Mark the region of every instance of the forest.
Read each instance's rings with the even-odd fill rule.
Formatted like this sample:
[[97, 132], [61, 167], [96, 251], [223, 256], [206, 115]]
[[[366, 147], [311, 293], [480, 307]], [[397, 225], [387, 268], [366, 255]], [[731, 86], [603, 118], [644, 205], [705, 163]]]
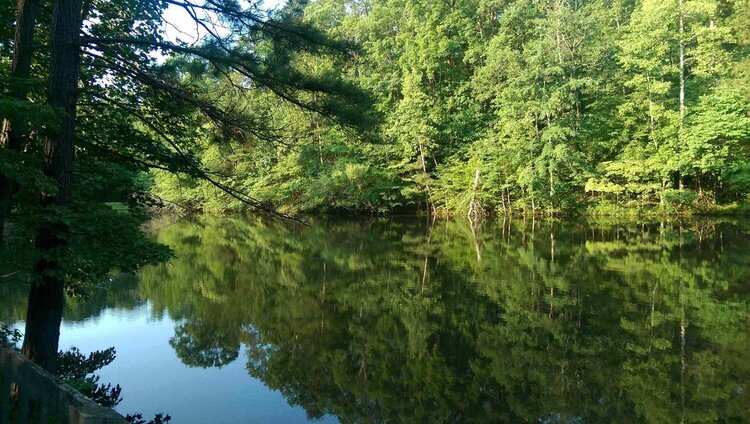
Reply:
[[[377, 213], [411, 210], [437, 214], [495, 213], [560, 214], [583, 212], [598, 214], [640, 213], [718, 213], [742, 211], [750, 188], [750, 4], [745, 0], [593, 0], [473, 0], [451, 1], [379, 0], [316, 0], [291, 6], [302, 20], [322, 29], [331, 38], [355, 43], [356, 49], [343, 61], [302, 54], [291, 59], [311, 74], [345, 80], [364, 90], [372, 105], [365, 128], [355, 133], [318, 114], [284, 105], [259, 91], [240, 102], [272, 122], [282, 144], [243, 140], [220, 144], [212, 135], [197, 136], [194, 153], [223, 182], [285, 212], [365, 211]], [[152, 173], [153, 194], [190, 210], [221, 212], [243, 209], [245, 205], [208, 182], [167, 172]], [[220, 91], [223, 83], [203, 79], [201, 83]]]
[[[220, 0], [3, 0], [0, 5], [0, 116], [3, 120], [0, 161], [0, 281], [14, 279], [30, 285], [23, 353], [48, 370], [54, 370], [65, 293], [79, 296], [108, 278], [113, 268], [124, 273], [171, 259], [175, 252], [146, 235], [141, 228], [155, 210], [218, 213], [252, 211], [298, 221], [307, 213], [412, 213], [480, 217], [488, 215], [743, 213], [750, 189], [750, 3], [746, 0], [330, 0], [290, 1], [272, 9], [259, 2]], [[166, 20], [168, 10], [181, 10], [201, 39], [184, 42], [186, 27]]]
[[[169, 316], [175, 323], [174, 336], [165, 342], [185, 367], [219, 368], [247, 355], [246, 373], [313, 419], [336, 417], [344, 421], [470, 422], [579, 420], [665, 422], [680, 415], [681, 422], [746, 421], [747, 387], [747, 224], [715, 215], [750, 215], [750, 0], [27, 0], [0, 0], [0, 319], [0, 341], [107, 408], [121, 402], [120, 386], [101, 385], [94, 372], [115, 361], [115, 347], [90, 353], [59, 351], [61, 324], [99, 315], [108, 304], [132, 311], [145, 303], [155, 318]], [[160, 219], [184, 218], [157, 229]]]

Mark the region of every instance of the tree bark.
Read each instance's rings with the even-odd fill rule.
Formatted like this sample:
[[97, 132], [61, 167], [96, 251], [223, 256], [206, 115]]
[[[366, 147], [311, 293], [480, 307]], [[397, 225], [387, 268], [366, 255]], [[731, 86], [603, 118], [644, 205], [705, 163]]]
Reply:
[[[18, 0], [12, 65], [10, 75], [13, 79], [17, 80], [10, 93], [11, 97], [20, 100], [25, 100], [28, 95], [28, 87], [22, 80], [30, 76], [33, 53], [33, 41], [36, 19], [39, 7], [38, 0]], [[3, 242], [4, 227], [12, 206], [12, 197], [18, 189], [18, 183], [0, 172], [0, 246]], [[2, 125], [2, 146], [16, 152], [20, 152], [25, 142], [26, 131], [20, 123], [9, 120], [5, 120]]]
[[421, 140], [419, 140], [418, 145], [420, 157], [420, 161], [423, 173], [425, 179], [426, 201], [427, 202], [428, 214], [436, 215], [436, 211], [432, 197], [429, 183], [427, 182], [429, 179], [429, 175], [426, 169], [426, 158]]
[[[47, 97], [47, 103], [63, 112], [57, 130], [49, 133], [44, 142], [43, 173], [57, 184], [57, 193], [43, 193], [42, 206], [47, 207], [66, 208], [72, 203], [72, 179], [74, 159], [76, 108], [80, 61], [80, 53], [77, 43], [82, 23], [82, 11], [81, 0], [55, 0], [53, 9], [52, 54]], [[65, 272], [60, 254], [66, 250], [68, 226], [56, 219], [49, 219], [42, 222], [37, 230], [35, 247], [39, 258], [35, 266], [35, 275], [30, 291], [23, 351], [26, 356], [50, 372], [55, 370], [64, 297]]]
[[684, 23], [685, 17], [684, 4], [684, 0], [679, 0], [679, 81], [679, 96], [680, 118], [679, 129], [680, 131], [679, 138], [682, 142], [686, 111], [686, 96], [685, 92], [686, 78], [685, 64], [686, 60], [685, 55], [685, 27]]
[[477, 200], [477, 193], [479, 186], [481, 173], [480, 169], [476, 169], [475, 174], [471, 198], [468, 211], [468, 217], [469, 221], [473, 223], [478, 220], [481, 216], [481, 206]]

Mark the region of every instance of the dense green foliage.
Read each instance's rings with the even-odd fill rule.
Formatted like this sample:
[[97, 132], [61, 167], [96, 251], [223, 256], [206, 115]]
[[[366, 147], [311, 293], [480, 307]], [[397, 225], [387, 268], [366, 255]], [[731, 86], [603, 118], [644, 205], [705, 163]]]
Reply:
[[[90, 317], [96, 299], [128, 307], [145, 298], [180, 321], [170, 345], [188, 366], [218, 367], [238, 359], [243, 344], [248, 350], [248, 371], [316, 417], [331, 413], [347, 421], [624, 420], [634, 411], [644, 421], [662, 422], [678, 415], [686, 422], [747, 420], [747, 295], [736, 283], [747, 278], [748, 262], [732, 243], [747, 243], [747, 235], [733, 227], [707, 225], [687, 231], [678, 224], [627, 230], [546, 224], [466, 226], [453, 222], [405, 228], [378, 223], [289, 228], [276, 224], [200, 220], [162, 230], [155, 243], [141, 231], [150, 209], [167, 203], [193, 211], [237, 211], [249, 208], [293, 214], [314, 211], [423, 211], [434, 214], [616, 212], [624, 207], [659, 213], [741, 211], [750, 193], [750, 0], [291, 0], [274, 13], [262, 10], [257, 2], [160, 0], [37, 1], [0, 4], [0, 294], [10, 316], [22, 316], [23, 298], [30, 292], [24, 353], [53, 372], [64, 289], [69, 316]], [[168, 3], [189, 13], [206, 38], [192, 44], [166, 38], [163, 18]], [[101, 387], [89, 371], [70, 375], [69, 381], [108, 406], [119, 401], [119, 388]], [[99, 290], [114, 270], [131, 271], [172, 258], [169, 244], [181, 258], [174, 265], [150, 266], [112, 295]], [[62, 370], [111, 363], [113, 351], [86, 358], [76, 351], [62, 357]], [[21, 25], [25, 3], [39, 6], [30, 26]], [[34, 49], [18, 49], [19, 28], [26, 28]], [[0, 340], [18, 336], [1, 330]], [[82, 17], [67, 27], [66, 16]]]
[[[208, 37], [198, 46], [167, 39], [163, 14], [167, 4], [157, 1], [97, 0], [88, 5], [77, 41], [82, 44], [75, 121], [74, 163], [65, 170], [71, 191], [69, 203], [51, 205], [39, 199], [63, 191], [61, 182], [45, 173], [45, 138], [59, 129], [64, 111], [49, 105], [50, 56], [53, 42], [51, 12], [55, 1], [38, 0], [40, 12], [36, 20], [30, 76], [14, 78], [11, 67], [17, 53], [13, 47], [16, 5], [4, 1], [0, 13], [3, 29], [0, 35], [0, 116], [3, 126], [14, 126], [24, 133], [23, 146], [11, 148], [5, 127], [0, 137], [0, 180], [9, 179], [15, 186], [8, 195], [0, 190], [0, 204], [10, 204], [8, 217], [0, 210], [0, 232], [9, 238], [4, 244], [0, 236], [0, 282], [34, 280], [34, 266], [40, 258], [52, 258], [60, 268], [44, 272], [64, 278], [68, 290], [80, 291], [102, 282], [113, 269], [132, 271], [145, 264], [162, 261], [171, 257], [167, 248], [153, 244], [139, 229], [148, 216], [146, 210], [160, 204], [149, 192], [153, 183], [147, 172], [152, 168], [204, 182], [244, 206], [265, 207], [234, 185], [222, 186], [195, 156], [195, 145], [211, 139], [217, 148], [230, 148], [230, 141], [260, 139], [266, 147], [282, 139], [268, 103], [272, 102], [281, 108], [323, 115], [344, 129], [367, 123], [362, 109], [368, 102], [353, 85], [335, 76], [311, 73], [291, 62], [294, 55], [305, 54], [335, 63], [350, 45], [332, 40], [291, 13], [279, 12], [272, 16], [255, 6], [221, 2], [209, 18], [200, 15], [195, 24], [229, 25], [234, 29], [221, 37]], [[52, 250], [35, 247], [40, 226], [58, 226], [57, 236], [65, 242]], [[264, 107], [252, 108], [236, 100], [253, 101], [264, 98]], [[173, 6], [193, 10], [191, 2], [174, 2]]]
[[[330, 37], [299, 17], [294, 7], [276, 12], [265, 11], [261, 3], [218, 0], [197, 4], [190, 1], [128, 0], [23, 0], [14, 5], [5, 2], [0, 10], [0, 22], [8, 23], [0, 33], [0, 150], [0, 283], [16, 280], [30, 285], [23, 354], [53, 373], [57, 362], [58, 327], [61, 318], [64, 292], [83, 294], [105, 281], [112, 270], [129, 271], [170, 258], [168, 249], [149, 240], [141, 230], [149, 209], [160, 202], [148, 193], [152, 182], [147, 171], [154, 169], [204, 182], [237, 200], [239, 204], [280, 215], [239, 186], [220, 182], [215, 172], [201, 162], [195, 148], [207, 139], [224, 148], [241, 141], [284, 142], [268, 104], [321, 116], [349, 130], [366, 125], [367, 97], [353, 84], [332, 73], [315, 73], [296, 58], [305, 55], [336, 64], [352, 54], [351, 44]], [[191, 43], [169, 38], [165, 16], [167, 7], [180, 9], [203, 34], [200, 42]], [[265, 99], [264, 107], [250, 107], [258, 99]]]
[[[667, 212], [720, 210], [717, 206], [744, 203], [750, 190], [750, 30], [750, 4], [745, 0], [468, 0], [458, 1], [376, 0], [314, 0], [288, 8], [335, 37], [354, 41], [360, 47], [352, 59], [343, 64], [302, 54], [293, 58], [314, 74], [338, 74], [372, 93], [380, 124], [362, 137], [342, 130], [319, 116], [282, 106], [260, 95], [247, 106], [268, 112], [287, 142], [273, 147], [255, 142], [218, 146], [207, 138], [202, 141], [201, 161], [226, 181], [267, 202], [290, 211], [345, 209], [380, 211], [408, 208], [446, 212], [466, 211], [473, 200], [489, 211], [559, 212], [591, 208], [605, 213], [612, 204]], [[204, 182], [159, 173], [155, 174], [155, 193], [187, 207], [215, 211], [241, 209], [242, 205]], [[478, 170], [481, 178], [475, 192], [474, 177]]]
[[[745, 201], [750, 190], [750, 24], [748, 0], [585, 0], [467, 0], [462, 2], [398, 0], [333, 0], [293, 1], [277, 12], [269, 14], [218, 1], [216, 15], [231, 32], [208, 37], [199, 45], [167, 41], [163, 28], [164, 3], [96, 0], [81, 31], [82, 54], [76, 123], [75, 167], [67, 170], [73, 182], [69, 205], [40, 205], [40, 195], [58, 192], [61, 186], [43, 173], [43, 136], [56, 130], [62, 112], [50, 106], [47, 91], [52, 40], [50, 2], [41, 1], [34, 34], [35, 49], [28, 78], [12, 77], [14, 5], [4, 2], [0, 11], [3, 24], [0, 34], [0, 116], [25, 132], [23, 149], [0, 148], [0, 176], [18, 184], [1, 202], [12, 202], [8, 243], [0, 244], [0, 280], [27, 280], [39, 258], [54, 258], [69, 290], [79, 290], [101, 281], [112, 268], [127, 270], [168, 258], [168, 252], [145, 239], [137, 228], [147, 217], [144, 210], [164, 201], [191, 210], [220, 211], [275, 207], [284, 211], [347, 210], [378, 212], [419, 209], [440, 213], [465, 212], [471, 205], [485, 211], [561, 212], [587, 208], [605, 213], [622, 204], [664, 212], [729, 210]], [[65, 229], [62, 246], [52, 249], [34, 249], [36, 231], [50, 222]], [[193, 10], [192, 2], [173, 5]], [[127, 204], [113, 209], [104, 202]]]

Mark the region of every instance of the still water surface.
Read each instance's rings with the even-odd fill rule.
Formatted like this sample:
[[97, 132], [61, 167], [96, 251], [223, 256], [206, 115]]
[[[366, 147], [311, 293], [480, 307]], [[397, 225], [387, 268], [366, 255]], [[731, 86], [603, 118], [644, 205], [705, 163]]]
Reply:
[[[100, 372], [103, 381], [122, 385], [124, 400], [117, 409], [124, 413], [169, 411], [176, 423], [321, 422], [681, 422], [750, 421], [750, 231], [742, 225], [704, 221], [634, 223], [494, 220], [473, 228], [465, 221], [383, 220], [353, 221], [320, 221], [302, 229], [238, 218], [205, 218], [176, 222], [154, 231], [157, 240], [172, 247], [178, 257], [172, 263], [143, 269], [137, 276], [119, 276], [108, 291], [95, 292], [89, 300], [69, 300], [61, 333], [61, 347], [76, 346], [84, 351], [116, 346], [118, 359]], [[21, 300], [7, 310], [23, 311]]]

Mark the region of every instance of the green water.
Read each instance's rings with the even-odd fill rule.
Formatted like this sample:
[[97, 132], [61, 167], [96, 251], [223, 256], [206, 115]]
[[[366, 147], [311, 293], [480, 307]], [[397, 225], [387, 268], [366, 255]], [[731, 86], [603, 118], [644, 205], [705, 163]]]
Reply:
[[[124, 412], [167, 410], [179, 423], [200, 422], [290, 422], [321, 418], [326, 421], [367, 422], [750, 422], [750, 230], [736, 224], [704, 221], [632, 223], [603, 223], [536, 220], [488, 221], [474, 229], [464, 221], [389, 220], [315, 221], [308, 227], [293, 227], [236, 218], [206, 218], [169, 225], [155, 231], [155, 238], [173, 248], [178, 258], [170, 264], [143, 269], [137, 277], [119, 277], [108, 292], [95, 292], [89, 300], [70, 300], [61, 334], [64, 344], [115, 345], [122, 354], [102, 379], [123, 384]], [[22, 311], [22, 296], [5, 295], [6, 311]]]

